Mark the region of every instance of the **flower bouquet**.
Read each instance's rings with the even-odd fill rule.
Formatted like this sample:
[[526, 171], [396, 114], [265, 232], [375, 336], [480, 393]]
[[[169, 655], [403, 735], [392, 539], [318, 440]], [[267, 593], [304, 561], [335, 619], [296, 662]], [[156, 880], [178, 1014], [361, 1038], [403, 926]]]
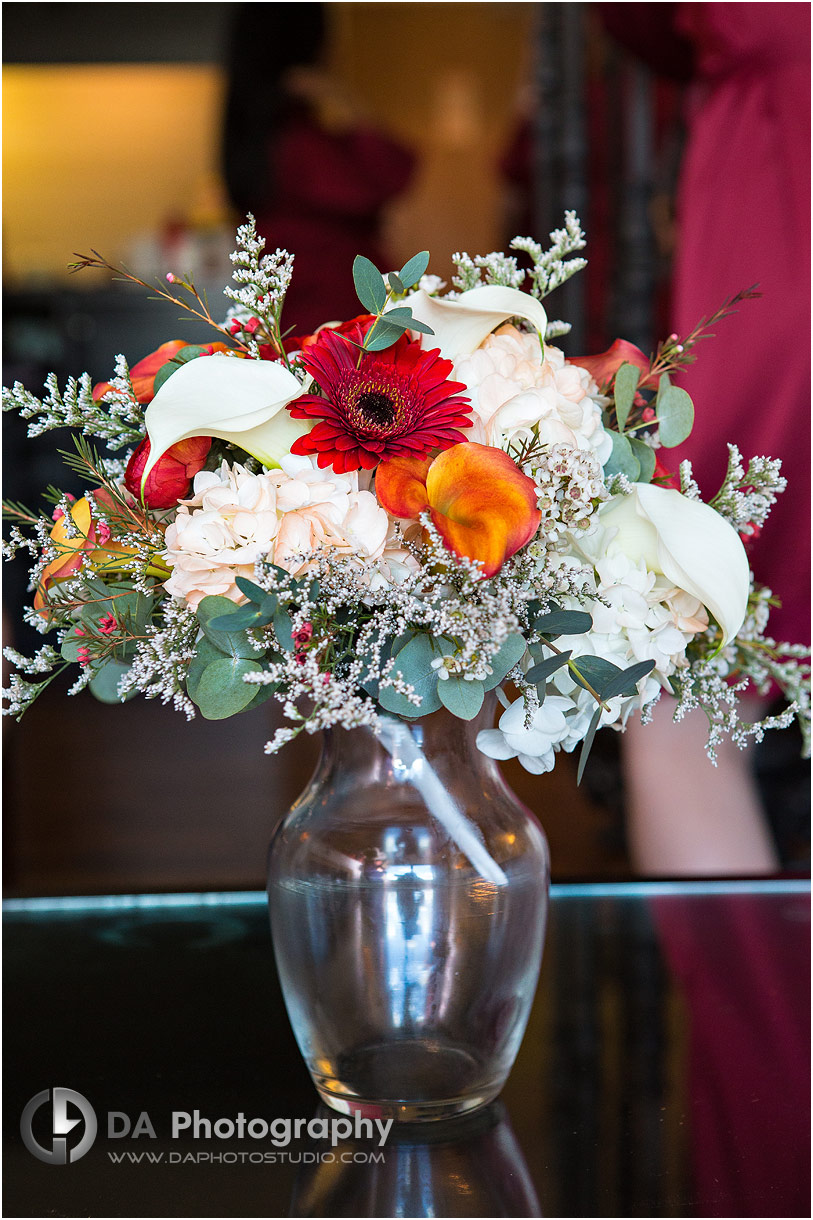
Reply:
[[[687, 461], [673, 474], [662, 461], [663, 452], [687, 439], [694, 419], [691, 398], [669, 376], [694, 359], [697, 341], [746, 291], [681, 340], [674, 334], [650, 358], [622, 339], [601, 355], [567, 359], [550, 341], [568, 328], [547, 320], [542, 298], [584, 265], [581, 227], [571, 212], [547, 252], [528, 238], [511, 243], [532, 265], [526, 274], [513, 256], [457, 257], [452, 291], [430, 274], [425, 252], [385, 277], [360, 256], [352, 269], [363, 314], [300, 337], [282, 331], [282, 309], [294, 259], [283, 250], [266, 256], [251, 218], [240, 228], [227, 316], [217, 323], [192, 283], [170, 272], [160, 291], [212, 325], [222, 337], [206, 346], [173, 339], [132, 367], [119, 355], [112, 381], [93, 386], [87, 374], [61, 390], [51, 375], [42, 401], [19, 384], [3, 392], [3, 404], [30, 419], [29, 436], [66, 425], [80, 432], [68, 463], [89, 488], [78, 501], [52, 489], [48, 513], [5, 504], [12, 525], [6, 553], [27, 546], [35, 558], [28, 623], [58, 639], [29, 660], [7, 648], [6, 656], [35, 681], [12, 677], [6, 711], [19, 716], [60, 668], [79, 665], [74, 686], [112, 703], [140, 693], [214, 720], [237, 714], [273, 696], [290, 722], [265, 747], [271, 752], [302, 730], [378, 725], [382, 711], [411, 719], [444, 708], [471, 720], [494, 689], [503, 709], [497, 726], [480, 732], [478, 747], [495, 759], [515, 756], [534, 773], [552, 769], [556, 752], [582, 746], [582, 766], [598, 726], [622, 728], [634, 712], [646, 717], [665, 690], [675, 697], [675, 719], [699, 704], [709, 714], [709, 755], [724, 733], [743, 746], [749, 736], [810, 716], [803, 651], [765, 637], [772, 594], [751, 580], [743, 539], [762, 526], [783, 483], [778, 461], [756, 456], [746, 469], [733, 443], [724, 484], [709, 505], [703, 502]], [[737, 714], [738, 696], [751, 683], [762, 692], [775, 681], [790, 707], [776, 719], [745, 725]], [[74, 267], [110, 267], [95, 253]], [[92, 444], [99, 440], [125, 457], [101, 456]]]
[[[157, 290], [220, 332], [211, 344], [170, 341], [132, 367], [119, 355], [110, 382], [48, 379], [42, 400], [15, 383], [3, 402], [30, 420], [29, 435], [68, 425], [79, 434], [67, 461], [86, 489], [78, 500], [52, 489], [47, 512], [8, 503], [10, 553], [27, 546], [34, 558], [29, 624], [57, 638], [30, 659], [5, 649], [17, 670], [6, 693], [8, 713], [18, 716], [62, 668], [79, 667], [70, 694], [86, 688], [109, 704], [143, 694], [216, 721], [277, 699], [287, 721], [265, 746], [273, 753], [298, 733], [327, 730], [326, 754], [310, 786], [275, 832], [268, 892], [278, 966], [294, 1031], [321, 1097], [335, 1108], [409, 1119], [441, 1118], [484, 1104], [500, 1091], [522, 1038], [540, 964], [547, 906], [548, 856], [542, 829], [506, 788], [493, 761], [515, 757], [532, 773], [551, 770], [558, 751], [580, 749], [579, 778], [598, 727], [622, 728], [668, 692], [676, 719], [701, 706], [709, 717], [709, 756], [726, 733], [739, 745], [798, 716], [809, 741], [809, 673], [805, 650], [766, 636], [772, 594], [752, 582], [745, 545], [785, 486], [776, 460], [756, 456], [746, 467], [733, 443], [723, 487], [705, 504], [686, 461], [674, 474], [661, 457], [691, 433], [693, 403], [670, 376], [691, 361], [707, 329], [752, 292], [740, 293], [683, 339], [673, 334], [649, 357], [622, 339], [601, 355], [566, 359], [553, 342], [568, 326], [548, 321], [542, 299], [584, 265], [579, 220], [570, 212], [547, 250], [526, 237], [511, 243], [516, 255], [456, 256], [451, 289], [429, 274], [426, 251], [387, 275], [359, 256], [352, 271], [362, 313], [302, 336], [283, 329], [282, 310], [294, 259], [282, 249], [267, 255], [251, 218], [239, 230], [227, 315], [217, 320], [191, 281], [171, 272]], [[755, 724], [740, 720], [737, 701], [748, 685], [785, 693], [787, 710]], [[74, 265], [117, 270], [95, 253]]]

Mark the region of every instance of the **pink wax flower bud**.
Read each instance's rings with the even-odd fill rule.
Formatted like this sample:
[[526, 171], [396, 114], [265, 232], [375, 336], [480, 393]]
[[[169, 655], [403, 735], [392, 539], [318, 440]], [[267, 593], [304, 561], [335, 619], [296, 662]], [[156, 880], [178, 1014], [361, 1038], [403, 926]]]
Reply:
[[110, 613], [99, 620], [97, 625], [100, 632], [107, 635], [114, 633], [119, 625], [114, 615]]

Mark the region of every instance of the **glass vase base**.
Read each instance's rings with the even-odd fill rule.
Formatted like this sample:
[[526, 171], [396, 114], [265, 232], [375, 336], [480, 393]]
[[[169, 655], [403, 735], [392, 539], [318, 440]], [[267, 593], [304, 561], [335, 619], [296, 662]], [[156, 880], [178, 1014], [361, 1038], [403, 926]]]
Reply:
[[331, 1108], [346, 1114], [360, 1113], [362, 1117], [392, 1119], [399, 1123], [418, 1123], [447, 1120], [473, 1112], [488, 1104], [499, 1094], [504, 1080], [484, 1080], [483, 1063], [464, 1049], [442, 1044], [435, 1040], [415, 1039], [374, 1044], [360, 1047], [342, 1056], [335, 1075], [312, 1071], [314, 1082], [322, 1100]]

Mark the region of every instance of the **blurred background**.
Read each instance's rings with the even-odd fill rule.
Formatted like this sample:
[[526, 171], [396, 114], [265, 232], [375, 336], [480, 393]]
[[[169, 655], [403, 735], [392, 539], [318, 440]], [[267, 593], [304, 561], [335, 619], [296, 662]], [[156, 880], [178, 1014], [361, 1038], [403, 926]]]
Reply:
[[[191, 272], [214, 306], [229, 276], [235, 226], [251, 208], [270, 246], [285, 245], [298, 256], [289, 323], [343, 316], [353, 253], [364, 252], [393, 268], [421, 248], [432, 250], [431, 270], [448, 280], [453, 252], [502, 250], [517, 232], [545, 239], [571, 207], [587, 229], [589, 266], [547, 301], [549, 315], [574, 324], [561, 346], [571, 355], [602, 351], [619, 335], [649, 351], [689, 305], [674, 296], [680, 253], [680, 199], [696, 201], [736, 230], [737, 218], [710, 201], [725, 196], [725, 181], [685, 183], [694, 130], [716, 80], [743, 79], [736, 55], [749, 63], [748, 88], [773, 89], [789, 45], [809, 82], [809, 46], [792, 27], [808, 6], [775, 3], [769, 31], [759, 5], [457, 3], [106, 4], [10, 2], [3, 5], [3, 383], [20, 380], [36, 394], [49, 372], [106, 379], [119, 351], [132, 363], [169, 338], [208, 338], [175, 308], [93, 271], [68, 275], [71, 256], [94, 249], [146, 279]], [[301, 738], [274, 759], [261, 750], [279, 721], [272, 704], [216, 725], [138, 699], [113, 710], [55, 683], [18, 724], [4, 720], [6, 892], [18, 894], [261, 886], [272, 828], [308, 780], [319, 743]], [[630, 851], [625, 765], [615, 733], [600, 736], [582, 787], [575, 787], [575, 759], [561, 754], [553, 774], [537, 777], [506, 763], [506, 779], [543, 823], [551, 844], [555, 878], [619, 878], [642, 872], [670, 873], [669, 860], [653, 868]], [[806, 870], [809, 859], [808, 774], [793, 730], [748, 753], [773, 848], [766, 865], [739, 871]], [[31, 503], [49, 482], [74, 491], [58, 456], [64, 435], [29, 441], [18, 418], [4, 417], [4, 496]], [[806, 520], [809, 364], [806, 399], [784, 391], [774, 410], [804, 471], [787, 519]], [[5, 571], [4, 641], [26, 652], [38, 642], [20, 623], [27, 579], [22, 559]], [[807, 214], [797, 198], [784, 227], [802, 296], [807, 297]], [[705, 313], [778, 261], [775, 247], [751, 245], [744, 229], [734, 244], [749, 253], [748, 279], [721, 285]], [[804, 175], [809, 98], [782, 124], [790, 145], [780, 153]], [[804, 363], [809, 342], [804, 310], [781, 339]], [[787, 568], [804, 581], [803, 527], [790, 531], [795, 559]], [[747, 46], [748, 21], [725, 41], [735, 10], [752, 10], [755, 43]], [[720, 27], [706, 28], [695, 10], [722, 11]], [[808, 616], [799, 594], [794, 625]]]

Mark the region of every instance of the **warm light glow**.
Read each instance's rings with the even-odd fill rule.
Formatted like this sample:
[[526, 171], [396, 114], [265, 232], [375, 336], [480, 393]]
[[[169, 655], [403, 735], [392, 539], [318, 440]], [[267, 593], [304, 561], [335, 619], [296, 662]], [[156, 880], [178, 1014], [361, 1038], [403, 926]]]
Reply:
[[139, 234], [160, 231], [169, 219], [186, 217], [206, 195], [210, 196], [217, 163], [223, 89], [222, 72], [213, 65], [112, 65], [6, 66], [3, 73], [3, 237], [5, 278], [17, 280], [65, 274], [72, 253], [94, 247], [113, 260], [127, 257], [128, 243]]

